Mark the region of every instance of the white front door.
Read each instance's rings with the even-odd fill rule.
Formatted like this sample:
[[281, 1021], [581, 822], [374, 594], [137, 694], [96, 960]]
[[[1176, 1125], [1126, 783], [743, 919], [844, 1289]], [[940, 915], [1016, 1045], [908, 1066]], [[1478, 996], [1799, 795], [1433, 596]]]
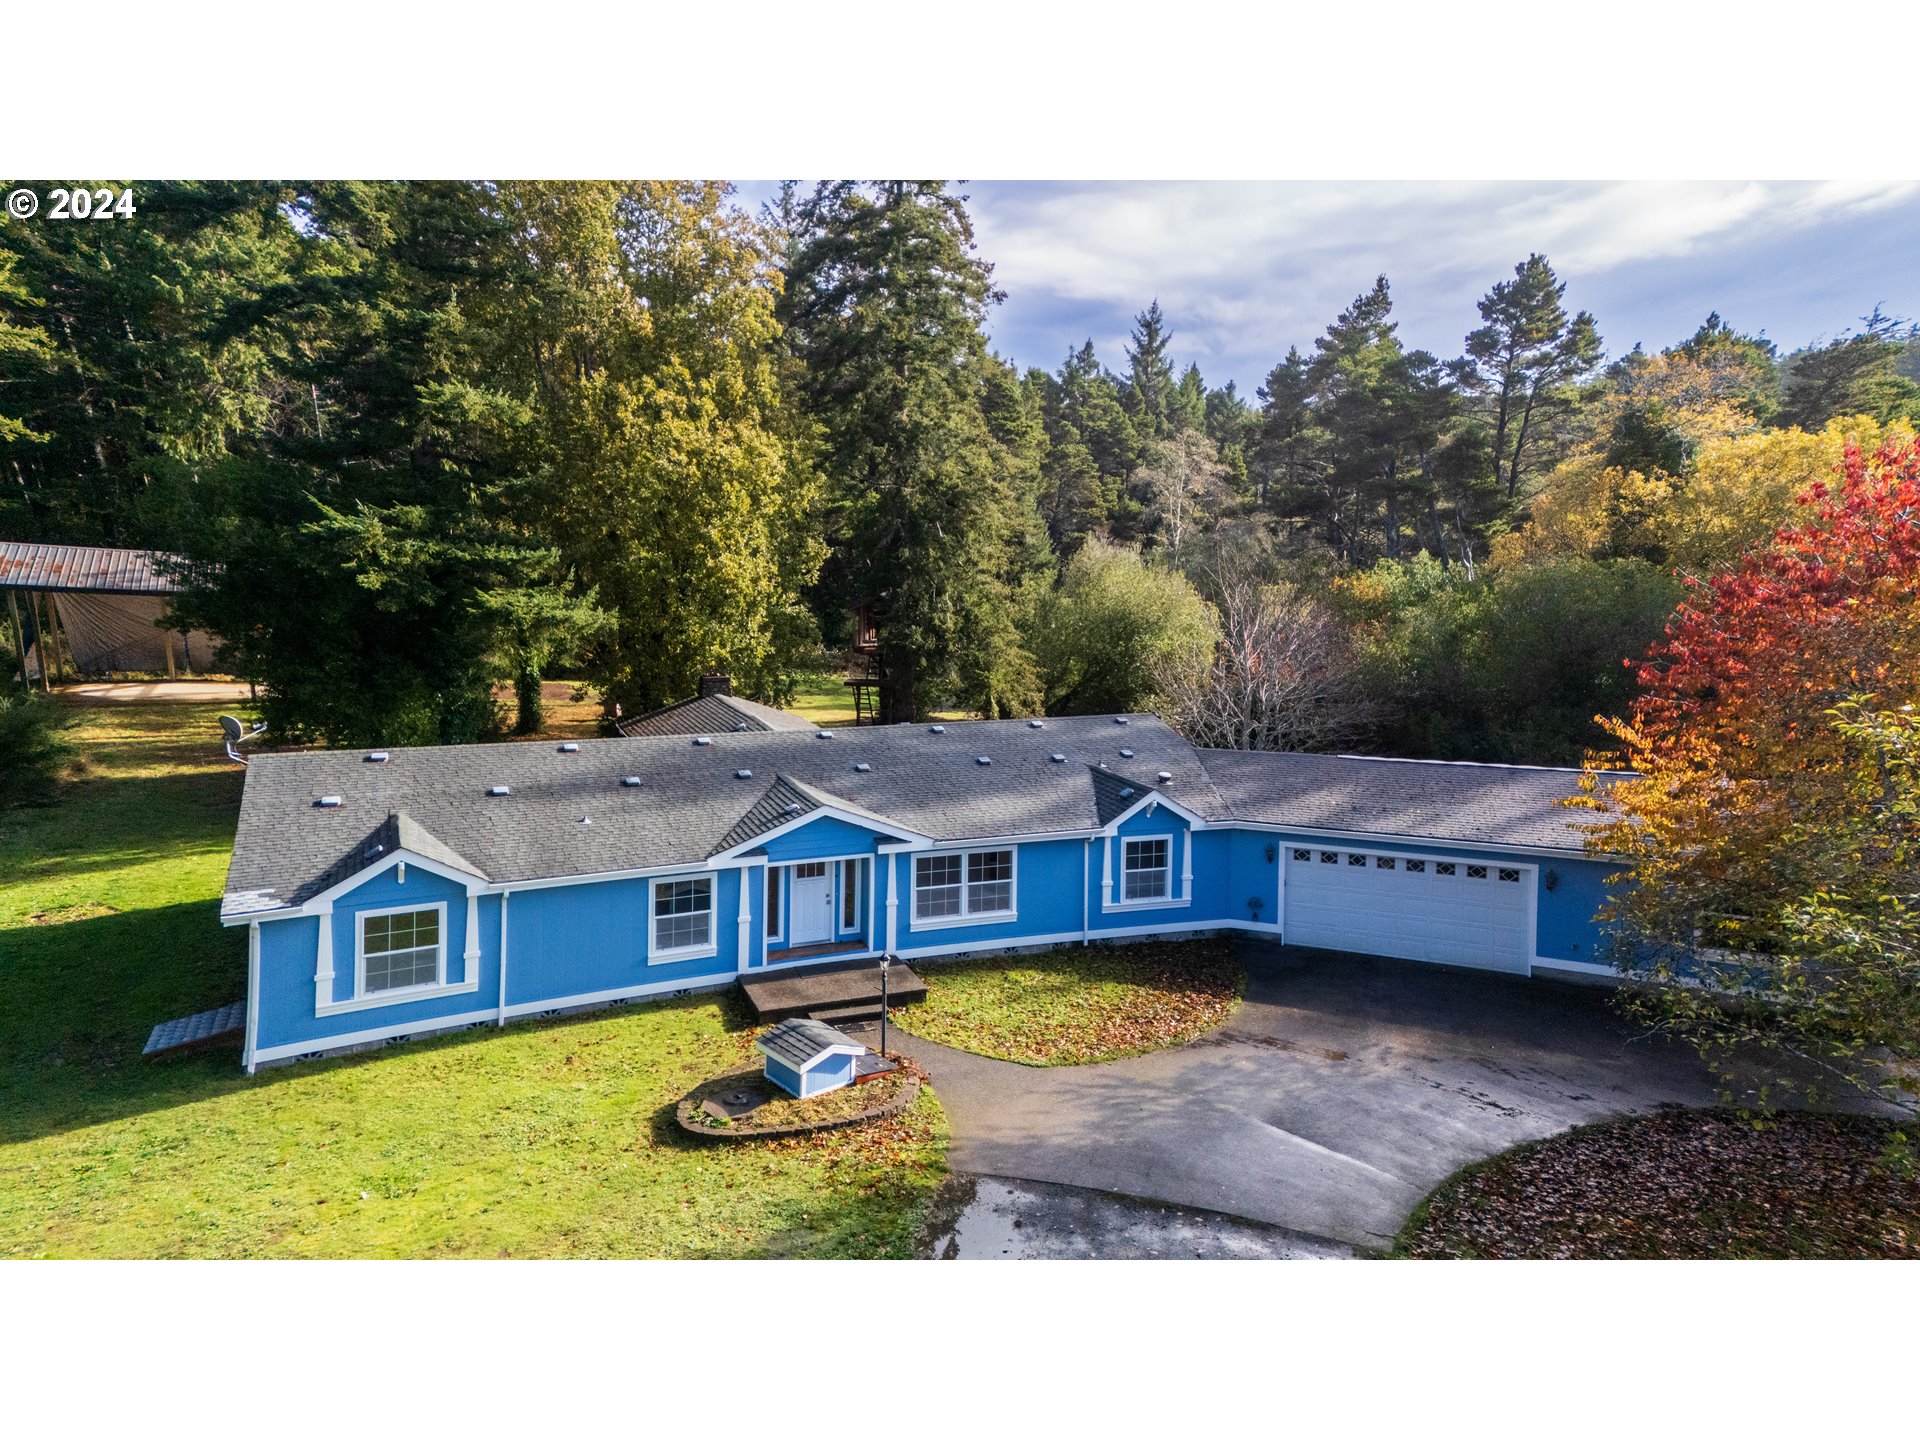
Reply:
[[820, 943], [833, 939], [833, 888], [830, 867], [824, 862], [808, 862], [793, 866], [791, 872], [791, 927], [788, 943], [792, 946]]

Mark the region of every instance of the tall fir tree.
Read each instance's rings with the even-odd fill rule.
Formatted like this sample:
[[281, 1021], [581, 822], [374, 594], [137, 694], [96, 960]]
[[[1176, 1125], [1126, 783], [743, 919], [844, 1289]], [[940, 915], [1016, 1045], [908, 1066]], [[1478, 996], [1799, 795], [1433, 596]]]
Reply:
[[822, 432], [822, 461], [830, 482], [835, 561], [828, 571], [828, 589], [841, 606], [869, 605], [877, 624], [883, 672], [879, 717], [888, 722], [919, 718], [950, 697], [986, 711], [1015, 707], [1031, 698], [1005, 694], [1014, 662], [991, 645], [1019, 652], [1016, 542], [1021, 507], [1005, 445], [993, 432], [985, 408], [991, 368], [982, 328], [987, 308], [998, 300], [988, 265], [977, 256], [964, 199], [937, 182], [821, 183], [801, 209], [803, 238], [791, 262], [781, 310], [809, 412]]
[[1127, 352], [1129, 362], [1125, 405], [1142, 441], [1163, 439], [1173, 431], [1176, 383], [1170, 353], [1172, 335], [1156, 297], [1145, 312], [1138, 314]]

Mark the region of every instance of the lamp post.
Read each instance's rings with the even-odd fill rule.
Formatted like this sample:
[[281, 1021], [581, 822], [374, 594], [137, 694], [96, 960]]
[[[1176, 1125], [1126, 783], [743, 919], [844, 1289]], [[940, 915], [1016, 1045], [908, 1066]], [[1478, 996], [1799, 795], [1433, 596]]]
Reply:
[[889, 954], [882, 954], [879, 960], [879, 967], [881, 983], [882, 1014], [880, 1020], [880, 1053], [883, 1059], [887, 1057], [887, 1021], [889, 1005], [889, 970], [894, 958]]

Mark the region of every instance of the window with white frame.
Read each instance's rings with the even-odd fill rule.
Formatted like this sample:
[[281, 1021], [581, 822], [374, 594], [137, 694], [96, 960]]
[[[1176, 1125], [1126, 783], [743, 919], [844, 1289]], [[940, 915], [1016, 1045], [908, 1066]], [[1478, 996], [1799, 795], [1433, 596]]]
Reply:
[[364, 992], [369, 994], [437, 984], [441, 981], [443, 946], [441, 911], [437, 908], [364, 915], [361, 919], [361, 955]]
[[914, 884], [914, 916], [916, 920], [939, 920], [1010, 914], [1014, 908], [1014, 853], [1010, 848], [953, 854], [920, 855], [915, 857]]
[[1123, 901], [1139, 901], [1169, 898], [1170, 866], [1170, 842], [1167, 836], [1148, 839], [1132, 839], [1125, 841], [1123, 852]]
[[703, 876], [689, 879], [656, 881], [653, 886], [654, 952], [659, 954], [704, 948], [712, 944], [712, 876]]

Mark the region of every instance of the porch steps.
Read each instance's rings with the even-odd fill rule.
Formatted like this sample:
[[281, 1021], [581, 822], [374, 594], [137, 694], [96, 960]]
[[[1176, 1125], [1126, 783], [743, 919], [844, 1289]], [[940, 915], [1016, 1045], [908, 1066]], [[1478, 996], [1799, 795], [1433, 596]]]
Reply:
[[[815, 967], [797, 973], [742, 976], [738, 983], [759, 1022], [772, 1022], [798, 1016], [812, 1017], [833, 1025], [879, 1019], [881, 990], [878, 966], [868, 959], [856, 963]], [[926, 996], [926, 984], [909, 968], [896, 962], [888, 973], [888, 994], [893, 1007], [921, 1002]]]

